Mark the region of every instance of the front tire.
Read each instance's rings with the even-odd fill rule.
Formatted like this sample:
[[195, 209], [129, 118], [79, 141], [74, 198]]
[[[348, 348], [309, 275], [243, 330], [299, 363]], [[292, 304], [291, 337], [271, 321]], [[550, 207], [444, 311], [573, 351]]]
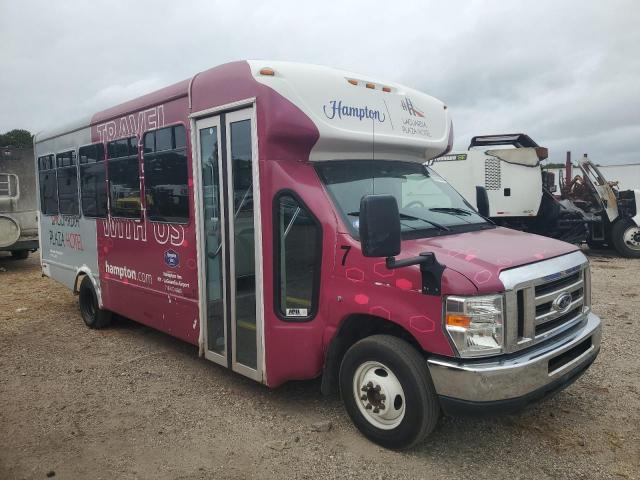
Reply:
[[24, 260], [28, 258], [29, 254], [29, 250], [12, 250], [11, 253], [12, 257], [17, 260]]
[[407, 342], [396, 337], [385, 335], [375, 335], [356, 342], [346, 353], [341, 364], [339, 378], [341, 393], [347, 412], [358, 429], [370, 440], [386, 448], [395, 449], [405, 449], [413, 446], [421, 441], [434, 430], [440, 415], [439, 402], [428, 371], [426, 361], [418, 351]]
[[91, 279], [85, 275], [81, 283], [79, 290], [79, 304], [82, 317], [85, 323], [89, 328], [98, 329], [108, 326], [111, 322], [112, 317], [111, 312], [99, 308], [97, 297]]
[[614, 223], [611, 230], [611, 240], [613, 245], [620, 255], [630, 258], [640, 258], [640, 228], [629, 218], [621, 218]]

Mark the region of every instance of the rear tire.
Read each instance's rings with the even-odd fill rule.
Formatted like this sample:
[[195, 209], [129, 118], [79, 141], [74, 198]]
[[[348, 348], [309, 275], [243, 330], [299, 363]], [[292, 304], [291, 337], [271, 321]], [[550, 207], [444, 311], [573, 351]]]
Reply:
[[111, 322], [112, 316], [111, 312], [99, 308], [98, 300], [91, 279], [86, 274], [81, 283], [79, 290], [79, 304], [82, 317], [85, 323], [89, 328], [98, 329], [108, 326]]
[[12, 250], [11, 253], [12, 257], [17, 260], [24, 260], [28, 258], [29, 254], [29, 250]]
[[421, 441], [434, 430], [440, 415], [440, 406], [425, 360], [421, 354], [407, 342], [396, 337], [385, 335], [373, 335], [357, 342], [347, 351], [342, 361], [339, 376], [341, 394], [347, 411], [352, 420], [361, 433], [374, 442], [386, 448], [395, 449], [404, 449], [412, 447]]
[[630, 258], [640, 258], [640, 228], [629, 218], [619, 218], [613, 225], [611, 229], [611, 242], [620, 255]]

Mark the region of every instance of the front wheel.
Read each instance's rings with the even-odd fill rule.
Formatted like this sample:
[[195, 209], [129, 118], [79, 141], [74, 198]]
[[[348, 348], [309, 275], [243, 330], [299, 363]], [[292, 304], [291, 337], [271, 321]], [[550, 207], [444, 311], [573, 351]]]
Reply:
[[405, 341], [388, 335], [375, 335], [356, 342], [345, 354], [340, 369], [340, 388], [345, 407], [353, 422], [366, 437], [385, 448], [398, 449], [410, 448], [425, 438], [435, 427], [440, 415], [439, 402], [432, 383], [425, 360], [415, 348]]
[[27, 259], [29, 255], [29, 250], [15, 250], [11, 251], [11, 254], [14, 259], [21, 260]]
[[611, 230], [611, 239], [615, 248], [622, 256], [630, 258], [640, 258], [640, 228], [629, 218], [621, 218], [614, 223]]

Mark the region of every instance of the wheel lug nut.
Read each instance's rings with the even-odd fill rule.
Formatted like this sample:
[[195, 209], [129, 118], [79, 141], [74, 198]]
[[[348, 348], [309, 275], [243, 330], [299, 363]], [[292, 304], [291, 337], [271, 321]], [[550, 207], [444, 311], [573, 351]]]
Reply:
[[366, 386], [368, 387], [366, 388], [372, 388], [373, 386], [372, 382], [370, 381], [369, 381]]
[[374, 389], [376, 392], [380, 392], [381, 388], [380, 385], [376, 385]]
[[369, 410], [372, 409], [372, 405], [370, 403], [366, 405], [365, 408]]
[[382, 394], [380, 396], [381, 401], [387, 400], [386, 399], [386, 395]]
[[379, 408], [375, 408], [373, 411], [373, 413], [379, 413]]
[[365, 395], [363, 395], [359, 398], [363, 401], [367, 400], [367, 396]]

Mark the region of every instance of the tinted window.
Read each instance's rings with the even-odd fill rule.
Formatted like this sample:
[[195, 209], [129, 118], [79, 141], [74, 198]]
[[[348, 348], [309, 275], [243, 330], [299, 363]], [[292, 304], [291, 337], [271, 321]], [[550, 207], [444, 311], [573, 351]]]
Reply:
[[56, 170], [50, 170], [48, 171], [43, 171], [39, 173], [40, 198], [41, 204], [41, 209], [42, 213], [51, 215], [54, 214], [58, 214], [58, 202], [57, 191]]
[[78, 215], [79, 213], [78, 191], [77, 178], [77, 167], [75, 166], [57, 168], [57, 181], [59, 209], [61, 214], [74, 215]]
[[39, 179], [40, 201], [40, 208], [43, 214], [58, 214], [58, 201], [57, 184], [55, 166], [55, 155], [46, 155], [38, 158]]
[[81, 164], [94, 163], [99, 162], [104, 160], [104, 146], [101, 142], [100, 144], [96, 144], [82, 147], [79, 150], [79, 163]]
[[276, 239], [275, 245], [277, 298], [280, 314], [291, 319], [307, 319], [312, 317], [317, 307], [317, 295], [319, 284], [319, 275], [321, 252], [321, 228], [318, 222], [301, 203], [290, 194], [282, 194], [276, 198], [274, 222]]
[[76, 165], [76, 151], [67, 151], [69, 152], [60, 153], [56, 155], [56, 163], [58, 168]]
[[83, 215], [90, 217], [106, 217], [107, 213], [107, 195], [106, 172], [106, 165], [104, 161], [104, 148], [103, 144], [96, 144], [79, 148], [80, 178], [81, 202]]
[[139, 168], [137, 153], [137, 142], [135, 137], [110, 142], [107, 147], [109, 158], [108, 168], [109, 172], [109, 180], [110, 210], [113, 217], [139, 218], [141, 210]]
[[145, 149], [144, 160], [145, 182], [145, 191], [148, 213], [150, 220], [176, 223], [186, 223], [189, 218], [188, 171], [186, 149], [184, 144], [185, 130], [183, 126], [174, 126], [147, 133], [144, 141]]

